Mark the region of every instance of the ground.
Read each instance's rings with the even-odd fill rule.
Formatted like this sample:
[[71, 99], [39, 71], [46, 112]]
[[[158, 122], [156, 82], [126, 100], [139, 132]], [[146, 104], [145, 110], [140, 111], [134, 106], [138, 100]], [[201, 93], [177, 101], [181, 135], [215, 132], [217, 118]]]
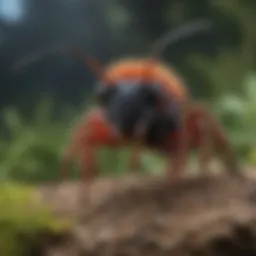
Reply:
[[251, 256], [256, 255], [256, 179], [251, 177], [243, 178], [232, 178], [221, 175], [185, 178], [171, 185], [167, 183], [160, 177], [134, 175], [128, 177], [99, 179], [92, 185], [92, 201], [90, 205], [79, 205], [77, 201], [80, 184], [67, 183], [54, 188], [44, 187], [39, 191], [40, 198], [52, 206], [56, 214], [67, 216], [74, 219], [77, 223], [71, 233], [49, 245], [45, 251], [45, 255], [52, 256], [85, 256], [89, 255], [98, 256], [163, 256], [167, 255], [178, 256], [208, 256], [231, 255]]

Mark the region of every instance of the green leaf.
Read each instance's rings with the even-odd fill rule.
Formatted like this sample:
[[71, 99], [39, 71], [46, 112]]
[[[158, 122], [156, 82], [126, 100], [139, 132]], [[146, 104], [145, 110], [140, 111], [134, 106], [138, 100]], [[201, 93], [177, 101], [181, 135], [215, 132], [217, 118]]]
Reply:
[[49, 98], [45, 98], [47, 99], [41, 100], [36, 108], [35, 114], [35, 118], [34, 123], [39, 126], [47, 126], [51, 121], [52, 114], [53, 110], [53, 100]]
[[10, 107], [3, 109], [2, 113], [5, 125], [13, 137], [13, 138], [17, 138], [18, 137], [22, 134], [24, 127], [22, 118], [19, 112], [14, 108]]

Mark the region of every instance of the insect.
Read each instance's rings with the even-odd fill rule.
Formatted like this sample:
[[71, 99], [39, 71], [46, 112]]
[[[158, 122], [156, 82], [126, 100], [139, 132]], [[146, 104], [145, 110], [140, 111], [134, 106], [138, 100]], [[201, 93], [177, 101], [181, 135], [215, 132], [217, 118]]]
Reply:
[[[166, 168], [167, 181], [179, 178], [184, 172], [189, 151], [193, 148], [198, 150], [200, 169], [207, 170], [209, 163], [214, 151], [220, 154], [228, 170], [233, 173], [240, 173], [239, 166], [221, 126], [206, 107], [192, 100], [186, 86], [181, 77], [172, 69], [159, 60], [162, 53], [167, 46], [196, 33], [208, 29], [209, 23], [195, 22], [183, 26], [159, 39], [154, 45], [152, 53], [144, 58], [125, 58], [110, 64], [104, 68], [96, 59], [87, 56], [76, 47], [64, 48], [57, 51], [71, 53], [76, 57], [82, 59], [95, 75], [99, 83], [96, 94], [98, 107], [86, 113], [81, 119], [74, 129], [70, 143], [62, 158], [62, 171], [76, 157], [80, 159], [81, 165], [81, 174], [88, 188], [98, 171], [96, 166], [95, 151], [102, 147], [118, 148], [128, 146], [133, 147], [130, 163], [130, 170], [137, 169], [140, 163], [140, 155], [145, 148], [167, 155]], [[17, 70], [46, 55], [44, 53], [16, 65]]]

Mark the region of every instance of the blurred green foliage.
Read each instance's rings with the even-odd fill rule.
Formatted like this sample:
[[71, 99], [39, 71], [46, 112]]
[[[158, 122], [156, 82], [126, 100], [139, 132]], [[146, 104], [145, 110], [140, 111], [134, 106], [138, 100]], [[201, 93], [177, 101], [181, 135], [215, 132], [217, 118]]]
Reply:
[[255, 164], [255, 153], [256, 145], [256, 74], [254, 73], [247, 77], [244, 82], [243, 87], [243, 95], [233, 94], [229, 94], [222, 97], [214, 104], [214, 109], [219, 117], [220, 121], [227, 127], [229, 136], [235, 147], [239, 149], [240, 154], [244, 156], [248, 156], [248, 160]]
[[[40, 102], [36, 110], [34, 119], [26, 122], [17, 109], [10, 108], [6, 108], [3, 113], [6, 127], [7, 127], [9, 136], [1, 139], [0, 146], [0, 180], [13, 179], [37, 182], [56, 179], [58, 176], [58, 169], [60, 157], [63, 150], [69, 139], [69, 131], [71, 127], [79, 118], [83, 111], [76, 109], [65, 108], [65, 116], [53, 120], [52, 115], [54, 105], [50, 99]], [[221, 97], [210, 104], [212, 110], [223, 124], [231, 141], [240, 157], [245, 161], [251, 164], [255, 164], [255, 156], [256, 140], [255, 136], [256, 126], [256, 76], [252, 73], [244, 82], [243, 87], [244, 91], [242, 95], [229, 94]], [[126, 170], [127, 162], [130, 153], [129, 149], [115, 150], [103, 149], [99, 151], [99, 166], [104, 174], [112, 173], [121, 174]], [[160, 170], [163, 165], [162, 157], [147, 153], [143, 156], [142, 163], [143, 167], [147, 170], [152, 171]], [[72, 177], [76, 178], [78, 174], [77, 174], [76, 164], [70, 171]]]
[[35, 118], [31, 121], [27, 122], [22, 119], [21, 113], [17, 110], [13, 108], [6, 108], [3, 113], [5, 124], [8, 131], [8, 138], [1, 140], [1, 154], [0, 158], [1, 160], [0, 167], [1, 171], [0, 175], [1, 179], [7, 179], [9, 178], [18, 179], [22, 178], [35, 180], [39, 179], [40, 180], [46, 177], [53, 177], [58, 163], [58, 157], [63, 141], [63, 137], [66, 127], [57, 122], [51, 122], [51, 114], [52, 108], [51, 103], [48, 99], [47, 101], [41, 102], [36, 110]]
[[5, 182], [0, 184], [0, 255], [7, 256], [38, 255], [40, 248], [46, 238], [47, 235], [52, 236], [56, 236], [64, 234], [70, 230], [72, 224], [69, 220], [53, 217], [49, 210], [37, 200], [35, 200], [35, 192], [33, 188], [29, 186], [18, 184]]

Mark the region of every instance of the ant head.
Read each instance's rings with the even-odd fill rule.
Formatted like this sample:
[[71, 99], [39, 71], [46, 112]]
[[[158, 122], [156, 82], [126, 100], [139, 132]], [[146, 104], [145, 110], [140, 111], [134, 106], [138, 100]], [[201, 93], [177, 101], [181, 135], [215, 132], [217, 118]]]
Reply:
[[120, 133], [127, 137], [132, 137], [136, 134], [138, 126], [143, 125], [145, 128], [150, 119], [159, 111], [159, 107], [165, 96], [161, 87], [158, 83], [152, 82], [145, 82], [141, 80], [120, 80], [115, 83], [110, 85], [102, 84], [98, 87], [97, 96], [98, 101], [106, 110], [106, 115], [109, 121], [116, 129]]

